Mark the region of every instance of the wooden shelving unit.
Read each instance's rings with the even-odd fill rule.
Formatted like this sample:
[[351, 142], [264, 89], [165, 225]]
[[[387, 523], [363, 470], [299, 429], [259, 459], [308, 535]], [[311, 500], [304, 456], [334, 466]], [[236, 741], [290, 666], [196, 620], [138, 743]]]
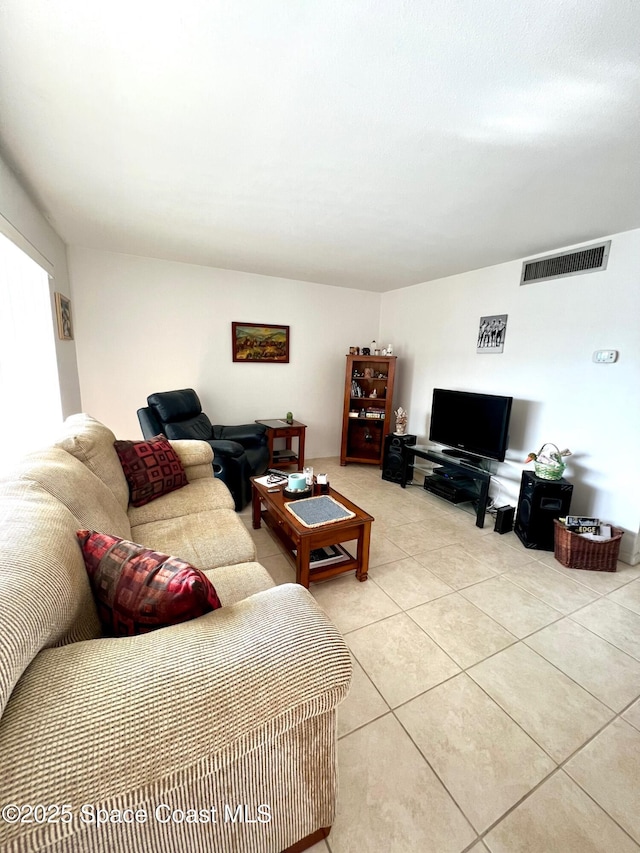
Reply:
[[382, 465], [384, 450], [384, 438], [391, 428], [392, 405], [396, 363], [396, 356], [369, 356], [347, 355], [345, 378], [342, 435], [340, 464], [345, 465], [349, 462], [368, 463]]

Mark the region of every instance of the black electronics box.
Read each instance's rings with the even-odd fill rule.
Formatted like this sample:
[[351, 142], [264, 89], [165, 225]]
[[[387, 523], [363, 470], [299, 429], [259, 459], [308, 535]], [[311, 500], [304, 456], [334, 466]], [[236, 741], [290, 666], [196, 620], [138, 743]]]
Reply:
[[515, 507], [509, 505], [505, 505], [496, 509], [496, 515], [494, 531], [501, 534], [511, 532], [513, 527], [515, 512]]
[[464, 474], [443, 466], [437, 466], [433, 468], [432, 475], [446, 479], [444, 480], [457, 481], [467, 483], [471, 482], [470, 478]]
[[475, 494], [469, 486], [473, 485], [472, 481], [466, 480], [463, 482], [457, 479], [450, 478], [446, 478], [436, 475], [425, 476], [424, 485], [424, 489], [453, 503], [458, 503], [474, 499]]

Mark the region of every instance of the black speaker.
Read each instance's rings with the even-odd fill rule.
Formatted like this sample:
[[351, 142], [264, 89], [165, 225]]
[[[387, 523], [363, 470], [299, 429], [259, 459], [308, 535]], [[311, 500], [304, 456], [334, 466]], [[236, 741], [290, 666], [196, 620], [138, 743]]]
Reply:
[[523, 471], [515, 525], [515, 532], [526, 548], [554, 551], [554, 531], [553, 520], [569, 514], [573, 486], [563, 479], [553, 480], [539, 478], [532, 471]]
[[[403, 447], [415, 445], [417, 441], [417, 436], [409, 434], [402, 435], [388, 434], [385, 438], [382, 471], [382, 479], [394, 482], [400, 483], [402, 473]], [[407, 482], [411, 481], [413, 477], [413, 465], [407, 467]]]

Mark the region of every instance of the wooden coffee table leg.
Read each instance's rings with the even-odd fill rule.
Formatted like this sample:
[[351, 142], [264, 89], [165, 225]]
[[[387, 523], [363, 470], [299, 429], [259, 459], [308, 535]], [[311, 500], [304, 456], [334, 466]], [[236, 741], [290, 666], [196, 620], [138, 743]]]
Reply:
[[358, 567], [356, 570], [356, 577], [359, 581], [363, 582], [368, 580], [368, 570], [370, 543], [371, 523], [366, 522], [361, 525], [358, 536]]
[[296, 582], [308, 589], [309, 585], [310, 553], [310, 544], [309, 539], [305, 537], [300, 542], [297, 549], [296, 566]]
[[261, 500], [257, 490], [252, 484], [252, 525], [254, 529], [260, 529], [261, 525]]

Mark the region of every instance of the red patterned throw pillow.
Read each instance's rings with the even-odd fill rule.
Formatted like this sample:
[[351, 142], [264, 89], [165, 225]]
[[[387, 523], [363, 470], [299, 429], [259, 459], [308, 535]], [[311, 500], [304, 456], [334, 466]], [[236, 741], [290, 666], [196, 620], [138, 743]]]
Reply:
[[155, 552], [127, 540], [90, 530], [79, 530], [77, 534], [104, 632], [112, 636], [128, 636], [143, 633], [189, 620], [221, 607], [221, 603], [213, 585], [203, 573], [180, 559]]
[[145, 441], [116, 440], [114, 444], [129, 486], [131, 504], [136, 507], [146, 504], [165, 494], [187, 485], [187, 478], [179, 457], [164, 436], [160, 435]]

